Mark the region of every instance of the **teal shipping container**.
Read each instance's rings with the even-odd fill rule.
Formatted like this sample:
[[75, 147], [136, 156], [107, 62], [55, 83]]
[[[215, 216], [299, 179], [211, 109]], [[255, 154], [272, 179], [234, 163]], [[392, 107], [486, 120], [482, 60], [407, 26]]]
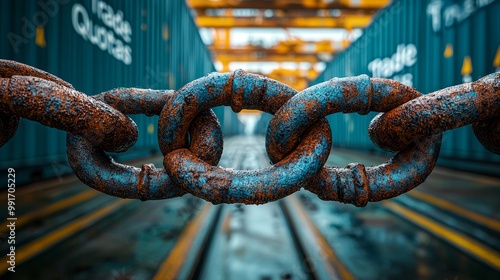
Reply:
[[[161, 89], [177, 89], [189, 82], [215, 70], [209, 51], [202, 41], [189, 9], [183, 1], [162, 1], [158, 0], [132, 1], [104, 0], [81, 0], [75, 1], [61, 0], [19, 1], [10, 0], [2, 2], [2, 15], [0, 19], [0, 34], [1, 38], [0, 58], [14, 60], [25, 63], [49, 72], [72, 84], [79, 91], [91, 95], [119, 87], [131, 87]], [[65, 132], [49, 128], [28, 120], [22, 120], [16, 134], [0, 151], [0, 170], [15, 168], [18, 174], [18, 184], [29, 182], [35, 179], [51, 177], [72, 171], [66, 162]], [[124, 154], [114, 155], [120, 160], [140, 157], [159, 152], [157, 141], [157, 117], [149, 117], [138, 115], [132, 117], [139, 127], [139, 138], [135, 146]], [[221, 121], [223, 120], [222, 108], [217, 108]]]
[[[500, 0], [395, 0], [376, 15], [372, 23], [363, 30], [363, 34], [349, 47], [334, 58], [327, 66], [324, 71], [311, 85], [325, 81], [335, 77], [345, 77], [366, 74], [372, 77], [379, 77], [397, 80], [413, 87], [424, 94], [454, 85], [476, 80], [492, 72], [500, 71]], [[444, 133], [439, 163], [473, 171], [499, 174], [500, 157], [484, 149], [473, 135], [471, 127], [467, 126]], [[355, 114], [335, 114], [328, 117], [332, 128], [334, 146], [374, 151], [380, 151], [369, 139], [367, 130], [369, 123], [376, 113], [371, 113], [365, 117]]]

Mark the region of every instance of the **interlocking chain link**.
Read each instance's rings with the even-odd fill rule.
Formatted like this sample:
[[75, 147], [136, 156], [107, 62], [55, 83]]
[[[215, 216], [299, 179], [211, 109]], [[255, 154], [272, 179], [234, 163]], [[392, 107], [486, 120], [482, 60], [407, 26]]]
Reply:
[[[78, 178], [90, 187], [114, 196], [144, 200], [172, 198], [189, 193], [213, 203], [234, 203], [259, 204], [280, 199], [303, 188], [315, 193], [322, 199], [333, 200], [364, 207], [368, 202], [387, 199], [411, 190], [423, 182], [432, 171], [438, 157], [443, 131], [471, 124], [476, 135], [485, 148], [500, 155], [500, 72], [491, 74], [475, 82], [455, 86], [424, 95], [412, 88], [392, 80], [361, 76], [345, 78], [335, 78], [299, 92], [275, 80], [238, 70], [232, 73], [213, 73], [189, 83], [177, 91], [128, 88], [119, 88], [93, 96], [78, 92], [68, 83], [46, 72], [14, 61], [0, 60], [0, 148], [14, 135], [21, 116], [68, 132], [67, 143], [68, 161]], [[273, 166], [258, 170], [233, 170], [216, 166], [221, 156], [223, 143], [221, 127], [211, 108], [220, 105], [229, 106], [236, 112], [246, 109], [256, 109], [273, 114], [266, 135], [266, 149]], [[370, 122], [369, 135], [373, 142], [383, 149], [397, 152], [393, 158], [380, 166], [366, 167], [360, 163], [353, 163], [344, 168], [324, 167], [331, 150], [331, 132], [326, 116], [337, 112], [366, 114], [371, 111], [382, 112]], [[122, 152], [133, 146], [137, 139], [137, 126], [126, 114], [159, 115], [158, 142], [164, 157], [163, 168], [157, 168], [152, 164], [144, 164], [141, 169], [116, 163], [105, 152]]]
[[[366, 74], [357, 77], [334, 79], [309, 88], [298, 94], [281, 107], [270, 122], [268, 130], [266, 147], [273, 162], [280, 159], [294, 147], [300, 135], [312, 124], [330, 114], [339, 112], [348, 113], [356, 112], [363, 115], [370, 111], [387, 112], [411, 100], [423, 96], [411, 87], [390, 80], [377, 78], [370, 79]], [[357, 206], [365, 206], [368, 201], [377, 201], [393, 197], [412, 189], [423, 182], [433, 169], [438, 156], [441, 142], [441, 134], [420, 139], [409, 146], [403, 146], [402, 151], [387, 163], [374, 167], [365, 168], [361, 163], [351, 163], [345, 168], [325, 168], [305, 187], [323, 199], [351, 203]]]

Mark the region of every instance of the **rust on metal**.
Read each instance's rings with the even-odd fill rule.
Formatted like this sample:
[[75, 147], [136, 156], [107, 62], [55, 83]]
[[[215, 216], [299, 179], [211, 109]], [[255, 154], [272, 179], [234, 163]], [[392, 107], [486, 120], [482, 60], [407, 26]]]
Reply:
[[[62, 86], [73, 88], [72, 85], [51, 74], [36, 68], [14, 61], [0, 59], [0, 93], [8, 92], [9, 88], [9, 78], [16, 75], [19, 76], [30, 76], [37, 77], [54, 82]], [[9, 114], [15, 108], [8, 108], [7, 104], [0, 103], [0, 131], [2, 132], [0, 135], [0, 148], [11, 139], [16, 131], [21, 117]]]
[[369, 202], [375, 202], [394, 197], [409, 191], [424, 182], [435, 166], [439, 154], [441, 135], [439, 134], [420, 141], [416, 141], [385, 163], [374, 167], [366, 167], [359, 163], [352, 163], [345, 168], [338, 168], [326, 167], [322, 169], [318, 176], [312, 178], [306, 188], [310, 191], [318, 195], [320, 199], [335, 201], [352, 204], [359, 207], [363, 207]]
[[0, 147], [1, 147], [11, 139], [14, 135], [17, 130], [18, 125], [20, 121], [20, 118], [15, 116], [5, 116], [1, 114], [0, 115]]
[[[448, 88], [423, 96], [413, 88], [391, 80], [362, 76], [329, 80], [300, 92], [272, 79], [238, 70], [232, 73], [214, 73], [189, 83], [177, 91], [130, 88], [119, 88], [91, 97], [77, 91], [68, 83], [44, 71], [13, 61], [0, 60], [0, 148], [14, 135], [21, 117], [67, 131], [67, 152], [70, 165], [82, 182], [102, 192], [119, 197], [145, 200], [177, 197], [188, 192], [213, 203], [236, 203], [259, 204], [283, 198], [303, 187], [317, 194], [321, 199], [332, 200], [364, 206], [369, 202], [390, 198], [408, 191], [425, 181], [435, 165], [441, 144], [441, 132], [472, 123], [474, 132], [484, 147], [495, 153], [500, 153], [500, 72], [491, 74], [477, 81]], [[266, 136], [266, 149], [273, 166], [258, 171], [237, 170], [215, 167], [222, 154], [223, 140], [220, 125], [211, 107], [230, 106], [235, 113], [244, 109], [256, 109], [273, 114]], [[369, 127], [370, 137], [379, 147], [399, 152], [386, 163], [373, 167], [366, 167], [360, 163], [353, 163], [344, 168], [323, 167], [331, 149], [331, 131], [325, 116], [335, 113], [357, 113], [363, 115], [371, 111], [383, 112], [374, 118]], [[148, 163], [139, 168], [116, 163], [105, 151], [123, 152], [136, 143], [138, 132], [135, 124], [126, 114], [159, 115], [158, 130], [158, 142], [164, 158], [164, 170]]]
[[474, 133], [481, 144], [488, 150], [496, 154], [500, 154], [500, 117], [499, 117], [472, 124], [472, 126]]
[[[297, 91], [279, 82], [260, 75], [246, 73], [240, 69], [232, 73], [213, 73], [187, 84], [178, 90], [177, 94], [170, 96], [160, 116], [158, 133], [158, 141], [163, 154], [165, 155], [176, 149], [181, 148], [185, 145], [187, 138], [187, 133], [189, 126], [197, 113], [218, 106], [232, 106], [233, 110], [237, 111], [243, 108], [248, 109], [256, 109], [273, 114], [288, 100], [297, 93]], [[233, 101], [234, 97], [238, 100], [243, 96], [241, 105], [239, 101]]]
[[[10, 126], [11, 128], [0, 139], [0, 144], [4, 144], [12, 137], [16, 122], [15, 117], [21, 117], [35, 121], [47, 126], [56, 128], [77, 134], [91, 140], [94, 145], [101, 145], [107, 151], [118, 152], [126, 150], [134, 144], [137, 139], [137, 127], [131, 119], [101, 102], [73, 89], [71, 85], [52, 75], [38, 69], [13, 61], [0, 60], [0, 76], [5, 77], [0, 79], [0, 114], [8, 117], [2, 117], [1, 127]], [[27, 74], [32, 76], [18, 76]]]
[[132, 120], [116, 110], [95, 99], [77, 91], [37, 77], [14, 76], [9, 79], [8, 87], [0, 96], [0, 101], [3, 105], [1, 109], [3, 115], [13, 115], [36, 121], [44, 125], [81, 135], [96, 145], [101, 145], [106, 151], [117, 152], [125, 151], [135, 143], [138, 134], [136, 125]]
[[211, 166], [186, 149], [178, 149], [166, 155], [164, 159], [164, 163], [171, 178], [188, 192], [215, 204], [228, 203], [262, 204], [280, 199], [294, 193], [306, 184], [308, 179], [315, 175], [318, 169], [326, 162], [331, 144], [331, 135], [327, 121], [321, 121], [319, 125], [315, 125], [306, 131], [298, 146], [284, 159], [268, 168], [256, 170], [240, 170]]
[[311, 126], [307, 133], [301, 135], [302, 139], [300, 145], [295, 150], [282, 160], [269, 168], [256, 171], [238, 170], [232, 170], [210, 166], [188, 151], [178, 148], [186, 141], [187, 131], [192, 119], [198, 112], [222, 105], [231, 106], [234, 111], [238, 111], [242, 109], [258, 109], [273, 114], [297, 92], [281, 83], [259, 75], [248, 74], [241, 70], [237, 70], [233, 73], [214, 73], [190, 83], [182, 88], [173, 96], [167, 102], [160, 116], [159, 127], [159, 142], [165, 156], [164, 165], [172, 179], [186, 191], [203, 198], [214, 203], [234, 203], [259, 204], [284, 197], [298, 190], [305, 182], [319, 171], [326, 161], [331, 145], [331, 132], [327, 121], [323, 118]]
[[174, 90], [158, 90], [134, 88], [117, 88], [92, 96], [95, 99], [101, 101], [125, 114], [142, 114], [149, 116], [159, 115], [163, 107], [167, 100], [167, 97], [175, 92]]
[[[386, 111], [405, 103], [421, 95], [412, 88], [399, 83], [385, 79], [370, 79], [366, 74], [357, 77], [343, 78], [335, 78], [307, 89], [293, 97], [278, 110], [270, 122], [266, 137], [268, 150], [275, 152], [273, 161], [278, 160], [290, 150], [298, 139], [297, 134], [326, 116], [336, 112], [366, 114], [370, 111]], [[421, 184], [434, 168], [439, 152], [441, 141], [441, 134], [424, 139], [422, 143], [417, 143], [398, 154], [388, 162], [379, 166], [365, 168], [361, 163], [353, 163], [344, 168], [322, 168], [318, 176], [312, 178], [306, 188], [326, 200], [333, 200], [353, 204], [357, 206], [364, 206], [370, 201], [376, 201], [396, 196]]]
[[[183, 195], [184, 191], [173, 183], [163, 168], [157, 168], [152, 164], [144, 164], [141, 169], [117, 163], [99, 146], [95, 145], [84, 137], [68, 133], [67, 142], [67, 152], [70, 165], [79, 179], [89, 186], [104, 193], [123, 198], [134, 198], [143, 200], [162, 199], [175, 197]], [[122, 113], [133, 114], [159, 115], [169, 95], [173, 95], [174, 91], [168, 91], [119, 88], [94, 96], [96, 100], [101, 100]], [[209, 111], [203, 111], [194, 121], [190, 131], [191, 137], [190, 149], [199, 157], [212, 164], [217, 164], [222, 154], [222, 131], [215, 115]]]
[[366, 114], [370, 111], [384, 112], [421, 95], [418, 91], [408, 86], [392, 80], [377, 78], [371, 79], [365, 75], [356, 77], [342, 78], [335, 78], [307, 89], [298, 94], [280, 108], [269, 124], [266, 136], [266, 148], [272, 162], [276, 162], [288, 154], [297, 143], [302, 132], [312, 124], [332, 113], [353, 113]]
[[25, 64], [20, 63], [15, 61], [7, 60], [0, 59], [0, 77], [5, 78], [9, 78], [13, 76], [26, 76], [37, 77], [46, 80], [51, 81], [64, 87], [73, 88], [71, 84], [47, 72]]
[[[447, 88], [413, 99], [386, 113], [377, 116], [371, 123], [369, 129], [369, 135], [373, 142], [382, 149], [392, 151], [400, 151], [413, 141], [448, 130], [475, 123], [480, 123], [500, 116], [500, 72], [483, 77], [476, 82], [468, 83]], [[486, 148], [493, 152], [499, 153], [499, 137], [494, 135], [495, 130], [491, 131], [484, 130], [478, 132], [483, 142], [487, 143]], [[479, 130], [492, 128], [490, 126], [481, 126], [480, 124], [476, 126]], [[485, 134], [493, 134], [489, 138]]]

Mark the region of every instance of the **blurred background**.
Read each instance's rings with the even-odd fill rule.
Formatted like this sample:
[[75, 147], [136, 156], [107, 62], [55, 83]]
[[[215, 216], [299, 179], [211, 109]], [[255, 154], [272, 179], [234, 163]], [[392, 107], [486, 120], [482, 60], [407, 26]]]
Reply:
[[[483, 149], [468, 126], [444, 133], [438, 166], [423, 184], [406, 195], [360, 208], [335, 202], [323, 201], [307, 191], [301, 191], [280, 201], [259, 206], [231, 205], [213, 205], [190, 195], [168, 200], [143, 202], [112, 197], [88, 188], [74, 176], [66, 157], [66, 133], [22, 118], [16, 134], [0, 151], [0, 166], [5, 182], [1, 190], [2, 217], [0, 279], [446, 279], [500, 279], [500, 156]], [[0, 59], [16, 60], [49, 72], [72, 84], [76, 90], [91, 95], [119, 87], [176, 89], [213, 71], [226, 72], [241, 69], [280, 81], [299, 91], [332, 78], [365, 74], [399, 81], [425, 94], [454, 85], [473, 81], [500, 69], [500, 0], [295, 0], [291, 1], [273, 0], [155, 0], [133, 1], [103, 0], [56, 0], [22, 1], [3, 1], [0, 22]], [[254, 110], [244, 110], [236, 115], [229, 106], [213, 108], [222, 126], [225, 140], [223, 157], [218, 165], [236, 169], [259, 169], [269, 166], [264, 137], [271, 115]], [[353, 114], [336, 114], [328, 116], [332, 130], [333, 148], [327, 165], [344, 167], [351, 162], [361, 162], [368, 166], [386, 162], [392, 155], [377, 148], [368, 137], [367, 128], [375, 112], [364, 116]], [[118, 162], [139, 167], [150, 162], [161, 168], [163, 159], [157, 143], [157, 116], [132, 115], [140, 130], [136, 145], [124, 153], [109, 154]], [[8, 212], [8, 168], [15, 169], [15, 216]], [[7, 228], [13, 216], [17, 219], [15, 230]], [[15, 273], [10, 270], [13, 250], [15, 254]], [[14, 230], [15, 250], [9, 242]]]

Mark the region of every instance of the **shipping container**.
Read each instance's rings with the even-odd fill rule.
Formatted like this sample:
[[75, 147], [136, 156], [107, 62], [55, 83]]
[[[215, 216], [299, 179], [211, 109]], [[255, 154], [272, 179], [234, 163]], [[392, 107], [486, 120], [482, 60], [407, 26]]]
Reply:
[[[9, 0], [2, 3], [3, 10], [7, 11], [0, 20], [0, 34], [3, 38], [0, 50], [0, 58], [15, 60], [45, 70], [69, 82], [79, 91], [91, 95], [118, 87], [130, 87], [164, 89], [177, 89], [189, 82], [215, 70], [209, 51], [202, 41], [189, 9], [183, 1], [162, 1], [158, 0], [136, 1], [101, 0], [81, 0], [75, 1], [61, 0], [19, 1]], [[65, 132], [43, 126], [35, 122], [22, 119], [16, 134], [0, 151], [0, 169], [18, 168], [18, 185], [39, 178], [45, 178], [72, 171], [66, 162]], [[120, 160], [140, 157], [159, 152], [157, 141], [157, 117], [149, 117], [138, 115], [132, 117], [139, 127], [139, 138], [135, 146], [125, 153], [114, 155]], [[217, 112], [223, 122], [223, 110], [217, 107]]]
[[[464, 0], [395, 0], [377, 14], [370, 25], [363, 30], [363, 34], [345, 50], [337, 55], [327, 65], [324, 71], [311, 85], [323, 82], [335, 77], [343, 77], [366, 74], [372, 77], [382, 77], [396, 80], [413, 87], [424, 94], [454, 85], [476, 80], [490, 73], [500, 70], [500, 1], [496, 0], [476, 1]], [[483, 148], [473, 134], [470, 125], [444, 133], [439, 163], [470, 170], [497, 174], [500, 161], [500, 156], [492, 153]], [[354, 114], [335, 114], [328, 117], [331, 124], [334, 146], [375, 151], [380, 151], [369, 139], [367, 129], [370, 121], [377, 113], [370, 113], [367, 117]]]

